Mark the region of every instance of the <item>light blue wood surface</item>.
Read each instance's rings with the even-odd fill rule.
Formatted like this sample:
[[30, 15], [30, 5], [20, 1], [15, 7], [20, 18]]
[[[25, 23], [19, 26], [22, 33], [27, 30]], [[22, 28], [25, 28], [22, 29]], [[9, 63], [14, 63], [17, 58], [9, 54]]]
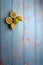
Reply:
[[[0, 35], [1, 33], [0, 38], [1, 36], [0, 40], [0, 43], [1, 47], [0, 45], [1, 49], [1, 61], [3, 64], [4, 65], [43, 65], [43, 0], [1, 0], [0, 2], [1, 7], [0, 10], [1, 12], [0, 16], [1, 14], [0, 21]], [[9, 29], [7, 24], [5, 22], [5, 18], [9, 16], [9, 12], [12, 12], [10, 11], [14, 11], [18, 14], [16, 15], [20, 15], [23, 19], [23, 21], [18, 23], [15, 29], [13, 30]]]

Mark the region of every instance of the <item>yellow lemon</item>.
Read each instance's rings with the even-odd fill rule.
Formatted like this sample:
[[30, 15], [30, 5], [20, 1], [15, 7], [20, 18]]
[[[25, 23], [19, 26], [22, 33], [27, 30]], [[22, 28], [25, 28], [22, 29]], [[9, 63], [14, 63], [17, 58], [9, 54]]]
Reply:
[[15, 28], [15, 24], [13, 23], [11, 23], [11, 29], [13, 30]]
[[22, 17], [20, 16], [15, 17], [20, 21], [22, 21]]
[[9, 24], [13, 23], [12, 22], [12, 18], [11, 17], [7, 17], [6, 19], [6, 23]]
[[11, 17], [14, 18], [15, 18], [16, 14], [17, 13], [12, 11], [10, 14]]
[[14, 18], [14, 24], [17, 24], [19, 21], [17, 18]]

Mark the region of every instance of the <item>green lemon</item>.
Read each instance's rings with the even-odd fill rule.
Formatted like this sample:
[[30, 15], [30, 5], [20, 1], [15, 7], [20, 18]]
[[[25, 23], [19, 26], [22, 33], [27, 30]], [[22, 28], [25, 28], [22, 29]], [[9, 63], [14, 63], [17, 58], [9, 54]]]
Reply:
[[17, 24], [19, 21], [17, 18], [14, 18], [14, 24]]

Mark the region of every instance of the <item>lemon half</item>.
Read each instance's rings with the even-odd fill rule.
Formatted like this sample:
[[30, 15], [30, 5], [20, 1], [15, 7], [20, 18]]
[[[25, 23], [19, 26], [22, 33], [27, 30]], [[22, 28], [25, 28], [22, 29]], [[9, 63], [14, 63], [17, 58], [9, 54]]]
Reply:
[[15, 24], [13, 22], [11, 25], [11, 26], [12, 31], [15, 27]]
[[12, 12], [14, 11], [10, 12], [10, 16], [13, 18], [15, 18], [16, 14], [16, 12]]
[[12, 18], [11, 17], [7, 17], [6, 19], [6, 23], [9, 24], [13, 23], [12, 22]]

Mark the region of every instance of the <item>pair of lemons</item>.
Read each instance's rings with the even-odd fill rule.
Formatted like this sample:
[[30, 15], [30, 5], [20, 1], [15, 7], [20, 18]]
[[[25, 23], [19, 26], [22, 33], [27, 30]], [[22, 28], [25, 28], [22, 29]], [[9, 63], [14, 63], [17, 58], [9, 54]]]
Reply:
[[20, 16], [16, 16], [16, 12], [12, 12], [14, 11], [10, 12], [10, 17], [7, 17], [6, 19], [6, 23], [10, 25], [11, 29], [14, 29], [16, 25], [19, 21], [22, 21], [22, 17]]

